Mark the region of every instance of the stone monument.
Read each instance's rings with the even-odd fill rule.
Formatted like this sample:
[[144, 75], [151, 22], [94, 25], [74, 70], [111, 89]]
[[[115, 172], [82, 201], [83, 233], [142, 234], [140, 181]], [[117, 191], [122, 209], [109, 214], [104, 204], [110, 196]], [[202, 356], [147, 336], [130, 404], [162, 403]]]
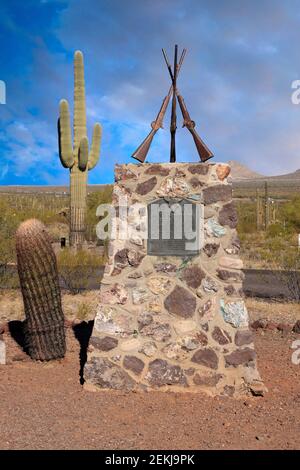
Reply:
[[87, 362], [84, 369], [85, 387], [90, 390], [105, 389], [130, 390], [166, 390], [198, 392], [203, 391], [212, 395], [243, 396], [247, 394], [262, 395], [265, 389], [258, 372], [252, 334], [248, 327], [248, 314], [243, 300], [242, 285], [243, 279], [242, 262], [239, 256], [240, 246], [236, 231], [237, 217], [233, 202], [231, 184], [226, 181], [231, 168], [226, 164], [194, 163], [144, 163], [116, 165], [111, 217], [109, 255], [101, 285], [99, 301], [92, 335], [90, 339]]

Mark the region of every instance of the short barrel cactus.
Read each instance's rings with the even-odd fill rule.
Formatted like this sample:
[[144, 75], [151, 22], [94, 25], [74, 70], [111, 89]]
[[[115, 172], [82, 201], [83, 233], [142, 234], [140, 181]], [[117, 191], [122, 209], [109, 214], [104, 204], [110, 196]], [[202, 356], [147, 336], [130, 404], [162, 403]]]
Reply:
[[37, 360], [47, 361], [64, 357], [66, 349], [64, 322], [56, 259], [46, 227], [39, 221], [35, 219], [31, 219], [22, 223], [19, 227], [16, 234], [16, 245], [18, 270], [25, 311], [25, 337], [27, 350], [31, 358]]

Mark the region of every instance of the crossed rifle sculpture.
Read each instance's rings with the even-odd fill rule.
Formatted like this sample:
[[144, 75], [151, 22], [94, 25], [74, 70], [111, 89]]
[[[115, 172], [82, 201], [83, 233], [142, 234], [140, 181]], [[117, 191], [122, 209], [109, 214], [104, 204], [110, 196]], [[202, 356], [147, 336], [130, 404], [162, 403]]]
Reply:
[[161, 49], [171, 78], [172, 84], [167, 95], [164, 99], [158, 114], [155, 120], [151, 124], [152, 129], [148, 135], [132, 155], [132, 157], [141, 162], [144, 163], [151, 144], [155, 134], [161, 128], [163, 128], [163, 119], [170, 100], [172, 95], [172, 105], [170, 131], [171, 135], [170, 158], [170, 162], [176, 162], [176, 148], [175, 139], [177, 126], [176, 105], [177, 99], [181, 110], [183, 118], [183, 127], [185, 127], [189, 130], [193, 137], [201, 162], [204, 162], [213, 157], [212, 153], [195, 130], [195, 122], [191, 119], [183, 98], [180, 94], [177, 87], [177, 78], [183, 62], [186, 53], [186, 49], [183, 49], [179, 62], [177, 61], [178, 55], [178, 46], [175, 44], [174, 63], [173, 71], [172, 69], [166, 53], [164, 49]]

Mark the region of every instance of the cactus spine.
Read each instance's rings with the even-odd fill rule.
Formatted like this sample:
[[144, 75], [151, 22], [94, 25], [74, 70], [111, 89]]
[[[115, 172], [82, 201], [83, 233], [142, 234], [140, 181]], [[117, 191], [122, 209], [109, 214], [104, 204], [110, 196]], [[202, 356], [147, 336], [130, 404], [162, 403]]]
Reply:
[[28, 352], [32, 359], [46, 361], [64, 357], [66, 349], [64, 323], [56, 259], [46, 228], [41, 222], [35, 219], [31, 219], [22, 223], [16, 232], [16, 246], [18, 270], [25, 311], [25, 336]]
[[96, 123], [93, 131], [92, 143], [90, 149], [87, 137], [86, 116], [85, 91], [84, 70], [83, 55], [80, 51], [76, 51], [74, 57], [74, 121], [73, 125], [74, 141], [73, 147], [72, 142], [69, 106], [66, 100], [60, 100], [60, 116], [58, 122], [59, 144], [59, 154], [62, 165], [70, 170], [70, 244], [75, 246], [82, 244], [85, 240], [86, 220], [87, 173], [95, 167], [99, 159], [101, 140], [101, 128], [100, 124]]

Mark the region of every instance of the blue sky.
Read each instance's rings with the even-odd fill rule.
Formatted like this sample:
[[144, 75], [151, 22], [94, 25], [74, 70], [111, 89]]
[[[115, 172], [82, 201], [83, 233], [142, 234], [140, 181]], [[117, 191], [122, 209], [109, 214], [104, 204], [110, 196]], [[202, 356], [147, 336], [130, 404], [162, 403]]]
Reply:
[[[300, 168], [300, 107], [291, 103], [291, 82], [300, 78], [300, 4], [299, 0], [142, 0], [0, 0], [0, 80], [5, 81], [7, 89], [7, 104], [0, 104], [0, 184], [64, 184], [68, 182], [68, 171], [61, 167], [58, 156], [57, 133], [58, 102], [62, 98], [67, 98], [73, 109], [73, 54], [78, 48], [84, 52], [89, 136], [94, 122], [99, 121], [103, 127], [103, 141], [100, 164], [89, 174], [89, 183], [107, 183], [113, 181], [114, 163], [129, 162], [131, 154], [147, 134], [170, 84], [168, 73], [161, 54], [161, 47], [165, 47], [171, 56], [175, 42], [188, 50], [178, 83], [199, 133], [215, 154], [215, 161], [237, 160], [264, 174], [286, 173]], [[197, 161], [198, 157], [191, 137], [185, 129], [181, 129], [181, 116], [178, 110], [177, 156], [181, 161]], [[165, 130], [159, 131], [149, 154], [149, 161], [169, 161], [169, 116], [165, 116]]]

